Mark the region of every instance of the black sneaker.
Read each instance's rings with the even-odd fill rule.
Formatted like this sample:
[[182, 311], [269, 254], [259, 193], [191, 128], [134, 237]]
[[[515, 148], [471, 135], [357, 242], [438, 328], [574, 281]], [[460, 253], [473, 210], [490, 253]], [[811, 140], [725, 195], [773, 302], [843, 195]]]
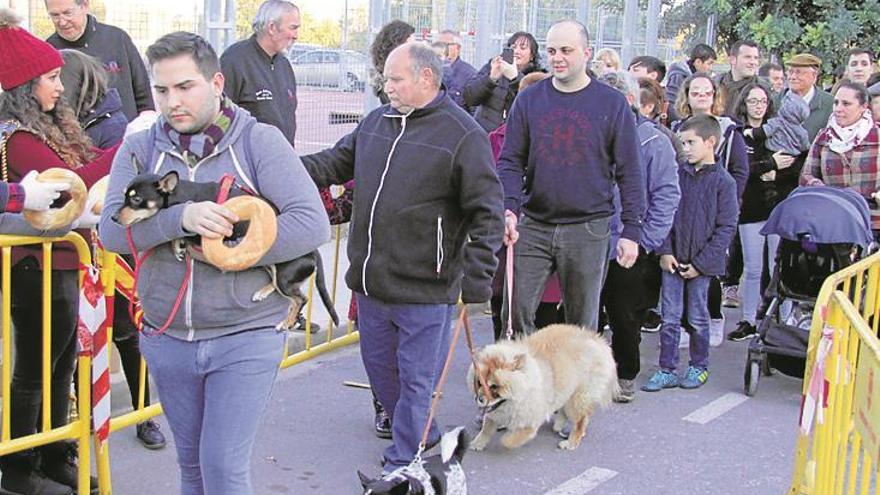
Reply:
[[[72, 443], [62, 446], [57, 444], [53, 444], [44, 448], [41, 469], [42, 473], [48, 478], [62, 485], [65, 485], [73, 489], [78, 488], [78, 459], [76, 445]], [[98, 494], [98, 481], [96, 477], [90, 475], [90, 494]]]
[[158, 424], [151, 420], [146, 421], [136, 425], [136, 436], [146, 449], [157, 450], [164, 448], [166, 445], [166, 440], [160, 429]]
[[642, 326], [641, 331], [649, 333], [655, 333], [659, 331], [662, 322], [662, 318], [660, 314], [654, 310], [650, 310], [646, 312], [646, 314]]
[[[301, 314], [299, 314], [292, 330], [306, 332], [306, 321], [305, 317]], [[321, 327], [316, 322], [312, 322], [310, 326], [310, 330], [312, 334], [319, 332]]]
[[740, 321], [738, 324], [737, 329], [728, 334], [727, 339], [731, 341], [741, 341], [746, 340], [752, 338], [757, 335], [757, 332], [755, 326], [745, 321]]
[[374, 405], [375, 413], [374, 424], [376, 436], [382, 439], [391, 439], [392, 437], [391, 421], [389, 416], [382, 405], [378, 401], [374, 399]]
[[5, 471], [0, 482], [0, 490], [3, 494], [20, 495], [40, 494], [45, 495], [73, 495], [73, 489], [69, 486], [61, 484], [49, 478], [41, 472], [37, 471], [20, 472], [16, 471]]

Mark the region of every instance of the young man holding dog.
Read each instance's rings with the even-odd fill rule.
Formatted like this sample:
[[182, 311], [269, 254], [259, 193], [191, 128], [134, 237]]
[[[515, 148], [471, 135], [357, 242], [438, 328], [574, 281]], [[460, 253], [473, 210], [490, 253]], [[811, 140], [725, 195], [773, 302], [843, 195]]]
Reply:
[[595, 329], [598, 324], [600, 293], [606, 272], [611, 233], [610, 220], [615, 211], [613, 193], [615, 182], [620, 191], [622, 232], [616, 247], [616, 258], [621, 267], [628, 270], [636, 261], [645, 205], [645, 195], [634, 114], [623, 95], [604, 84], [594, 82], [586, 73], [586, 64], [591, 56], [587, 29], [577, 21], [567, 20], [553, 24], [546, 37], [552, 78], [534, 84], [518, 96], [509, 117], [499, 165], [499, 172], [505, 193], [506, 244], [515, 246], [513, 302], [513, 328], [519, 335], [535, 331], [534, 316], [547, 280], [554, 269], [559, 273], [566, 322]]
[[[150, 129], [127, 136], [114, 161], [99, 230], [104, 246], [117, 253], [130, 253], [126, 230], [112, 218], [124, 203], [123, 193], [138, 173], [147, 172], [163, 175], [171, 171], [196, 182], [217, 182], [227, 173], [273, 204], [277, 210], [277, 238], [268, 253], [251, 268], [236, 272], [224, 272], [204, 262], [176, 259], [170, 241], [197, 236], [214, 239], [231, 235], [236, 217], [229, 209], [212, 201], [192, 202], [161, 208], [151, 217], [130, 226], [130, 235], [137, 252], [152, 251], [141, 266], [137, 288], [144, 308], [144, 328], [139, 345], [156, 385], [176, 444], [183, 494], [221, 493], [225, 495], [251, 495], [250, 454], [259, 421], [265, 407], [282, 357], [285, 334], [275, 328], [287, 316], [289, 301], [276, 292], [260, 302], [252, 300], [253, 293], [271, 281], [265, 267], [310, 253], [329, 239], [329, 223], [317, 191], [292, 148], [277, 128], [260, 123], [222, 95], [224, 80], [216, 53], [206, 41], [195, 34], [179, 32], [164, 36], [146, 50], [161, 116]], [[182, 300], [175, 303], [185, 278], [189, 283]], [[165, 333], [157, 330], [173, 314]]]
[[[409, 464], [417, 451], [428, 417], [433, 389], [441, 371], [449, 345], [451, 316], [460, 294], [463, 303], [484, 303], [491, 297], [491, 282], [503, 230], [502, 195], [487, 135], [478, 124], [441, 89], [442, 62], [426, 44], [407, 43], [391, 51], [384, 68], [384, 89], [391, 102], [369, 113], [352, 133], [341, 139], [333, 148], [303, 158], [305, 166], [320, 188], [354, 179], [357, 185], [348, 245], [350, 267], [346, 275], [347, 285], [356, 293], [362, 358], [374, 392], [391, 416], [393, 444], [384, 451], [384, 473]], [[428, 444], [438, 441], [440, 432], [432, 423]]]
[[[678, 132], [689, 163], [679, 167], [680, 202], [669, 234], [658, 250], [662, 275], [661, 304], [662, 312], [660, 368], [641, 389], [651, 393], [668, 388], [694, 389], [702, 386], [708, 380], [709, 336], [709, 315], [707, 301], [710, 280], [715, 276], [723, 275], [725, 271], [725, 253], [733, 237], [739, 214], [736, 184], [731, 175], [715, 163], [715, 149], [721, 137], [721, 130], [717, 119], [710, 115], [697, 115], [685, 121]], [[681, 317], [686, 312], [690, 331], [690, 363], [685, 375], [680, 378], [676, 373], [679, 360], [679, 342], [681, 335]]]

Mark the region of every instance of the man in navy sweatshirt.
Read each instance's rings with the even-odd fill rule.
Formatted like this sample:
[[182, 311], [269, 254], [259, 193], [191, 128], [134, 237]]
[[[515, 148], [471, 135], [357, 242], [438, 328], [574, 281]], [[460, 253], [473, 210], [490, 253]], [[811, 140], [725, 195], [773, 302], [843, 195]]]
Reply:
[[597, 328], [600, 292], [606, 272], [611, 233], [610, 220], [615, 210], [613, 199], [615, 183], [620, 189], [622, 233], [615, 247], [617, 261], [624, 268], [631, 268], [637, 257], [645, 203], [645, 189], [639, 154], [639, 142], [633, 113], [624, 96], [616, 90], [589, 77], [585, 66], [591, 55], [587, 29], [577, 21], [565, 20], [552, 25], [547, 36], [547, 49], [552, 78], [537, 83], [518, 95], [507, 123], [507, 133], [500, 160], [499, 171], [505, 194], [505, 244], [516, 245], [514, 266], [513, 329], [520, 334], [534, 332], [534, 315], [547, 279], [554, 270], [560, 274], [566, 322]]

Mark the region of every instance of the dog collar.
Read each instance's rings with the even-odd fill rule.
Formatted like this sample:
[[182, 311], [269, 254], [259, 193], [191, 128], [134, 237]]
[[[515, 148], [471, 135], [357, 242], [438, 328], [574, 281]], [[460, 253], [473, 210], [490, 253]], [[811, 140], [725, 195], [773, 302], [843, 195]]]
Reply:
[[501, 400], [485, 408], [485, 413], [488, 414], [493, 412], [496, 410], [508, 400], [506, 399], [501, 399]]

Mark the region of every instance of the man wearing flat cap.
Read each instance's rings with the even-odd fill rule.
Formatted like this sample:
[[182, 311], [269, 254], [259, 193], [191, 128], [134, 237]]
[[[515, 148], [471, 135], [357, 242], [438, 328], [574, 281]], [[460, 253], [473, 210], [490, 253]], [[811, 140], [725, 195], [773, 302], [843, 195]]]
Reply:
[[826, 127], [833, 108], [833, 96], [822, 90], [816, 85], [820, 71], [822, 60], [814, 55], [806, 53], [802, 53], [794, 56], [787, 62], [789, 90], [802, 97], [809, 104], [810, 114], [803, 126], [807, 130], [811, 143], [822, 128]]

